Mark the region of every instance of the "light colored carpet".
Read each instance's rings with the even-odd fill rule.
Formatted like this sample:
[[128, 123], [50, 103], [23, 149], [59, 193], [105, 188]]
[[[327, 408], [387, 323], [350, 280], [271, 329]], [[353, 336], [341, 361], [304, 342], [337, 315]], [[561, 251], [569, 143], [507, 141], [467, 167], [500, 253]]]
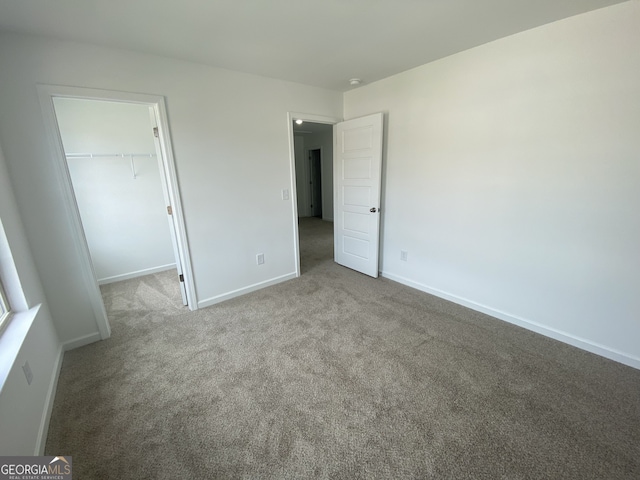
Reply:
[[113, 338], [65, 353], [46, 449], [47, 455], [72, 455], [76, 479], [357, 478], [554, 479], [640, 479], [640, 372], [381, 278], [374, 280], [332, 263], [332, 224], [315, 219], [301, 219], [302, 277], [191, 314], [182, 306], [173, 280], [156, 275], [109, 286], [104, 293], [113, 331]]

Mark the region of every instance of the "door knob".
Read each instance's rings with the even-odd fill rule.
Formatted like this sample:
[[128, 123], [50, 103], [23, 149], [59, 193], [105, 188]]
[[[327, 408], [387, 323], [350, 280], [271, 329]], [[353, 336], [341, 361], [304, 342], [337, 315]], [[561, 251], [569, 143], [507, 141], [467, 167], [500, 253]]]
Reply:
[[373, 213], [374, 213], [378, 210], [374, 207], [372, 207], [371, 209], [370, 207], [370, 212]]

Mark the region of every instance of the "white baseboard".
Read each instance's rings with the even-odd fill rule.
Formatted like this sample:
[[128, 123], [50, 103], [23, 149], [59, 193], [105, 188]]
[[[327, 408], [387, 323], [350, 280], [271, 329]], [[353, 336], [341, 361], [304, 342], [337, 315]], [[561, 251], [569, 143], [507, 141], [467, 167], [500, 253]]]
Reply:
[[50, 382], [45, 401], [45, 405], [38, 433], [38, 436], [34, 453], [34, 456], [40, 456], [44, 455], [49, 426], [56, 392], [64, 353], [63, 346], [62, 343], [59, 347], [54, 365], [52, 377]]
[[174, 263], [151, 268], [136, 271], [104, 278], [98, 279], [98, 284], [103, 285], [130, 279], [142, 276], [160, 272], [176, 268], [176, 264]]
[[73, 339], [64, 342], [62, 346], [64, 351], [68, 351], [77, 348], [102, 340], [100, 332], [96, 332], [86, 335]]
[[394, 281], [480, 312], [540, 334], [601, 356], [640, 370], [640, 358], [616, 350], [556, 329], [478, 303], [428, 286], [388, 272], [381, 272], [382, 276]]
[[216, 304], [229, 299], [233, 298], [280, 283], [296, 278], [297, 276], [295, 272], [277, 277], [245, 287], [223, 294], [205, 299], [198, 302], [198, 308], [202, 308]]

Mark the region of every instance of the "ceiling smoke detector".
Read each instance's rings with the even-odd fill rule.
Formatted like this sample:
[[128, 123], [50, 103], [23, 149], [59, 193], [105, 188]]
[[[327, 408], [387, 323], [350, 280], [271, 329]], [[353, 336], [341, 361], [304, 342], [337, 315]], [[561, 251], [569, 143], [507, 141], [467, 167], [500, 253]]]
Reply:
[[362, 80], [358, 78], [353, 78], [349, 80], [349, 84], [352, 86], [357, 86], [361, 84], [362, 84]]

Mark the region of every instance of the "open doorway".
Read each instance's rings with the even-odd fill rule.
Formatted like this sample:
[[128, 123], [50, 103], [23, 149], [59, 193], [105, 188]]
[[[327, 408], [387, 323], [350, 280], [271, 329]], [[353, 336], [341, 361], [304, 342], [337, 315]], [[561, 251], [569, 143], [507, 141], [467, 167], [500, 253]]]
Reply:
[[79, 266], [98, 331], [68, 344], [65, 348], [73, 348], [87, 344], [96, 340], [110, 338], [111, 329], [89, 249], [70, 175], [56, 115], [54, 103], [58, 98], [67, 98], [128, 103], [142, 105], [147, 107], [154, 137], [155, 149], [165, 192], [167, 213], [175, 236], [176, 265], [181, 281], [181, 291], [190, 310], [197, 310], [197, 301], [182, 207], [166, 109], [165, 100], [162, 96], [127, 92], [54, 85], [38, 85], [37, 89], [52, 157], [67, 219], [70, 227], [70, 239], [75, 247]]
[[64, 97], [58, 97], [53, 100], [56, 117], [72, 188], [97, 281], [107, 308], [113, 303], [115, 294], [121, 297], [132, 291], [146, 291], [148, 297], [178, 306], [188, 304], [181, 288], [178, 267], [179, 262], [174, 229], [167, 210], [167, 189], [163, 173], [161, 152], [155, 144], [152, 108], [144, 104]]
[[292, 127], [294, 146], [298, 236], [301, 274], [333, 262], [333, 124], [304, 121], [298, 123], [293, 118]]

